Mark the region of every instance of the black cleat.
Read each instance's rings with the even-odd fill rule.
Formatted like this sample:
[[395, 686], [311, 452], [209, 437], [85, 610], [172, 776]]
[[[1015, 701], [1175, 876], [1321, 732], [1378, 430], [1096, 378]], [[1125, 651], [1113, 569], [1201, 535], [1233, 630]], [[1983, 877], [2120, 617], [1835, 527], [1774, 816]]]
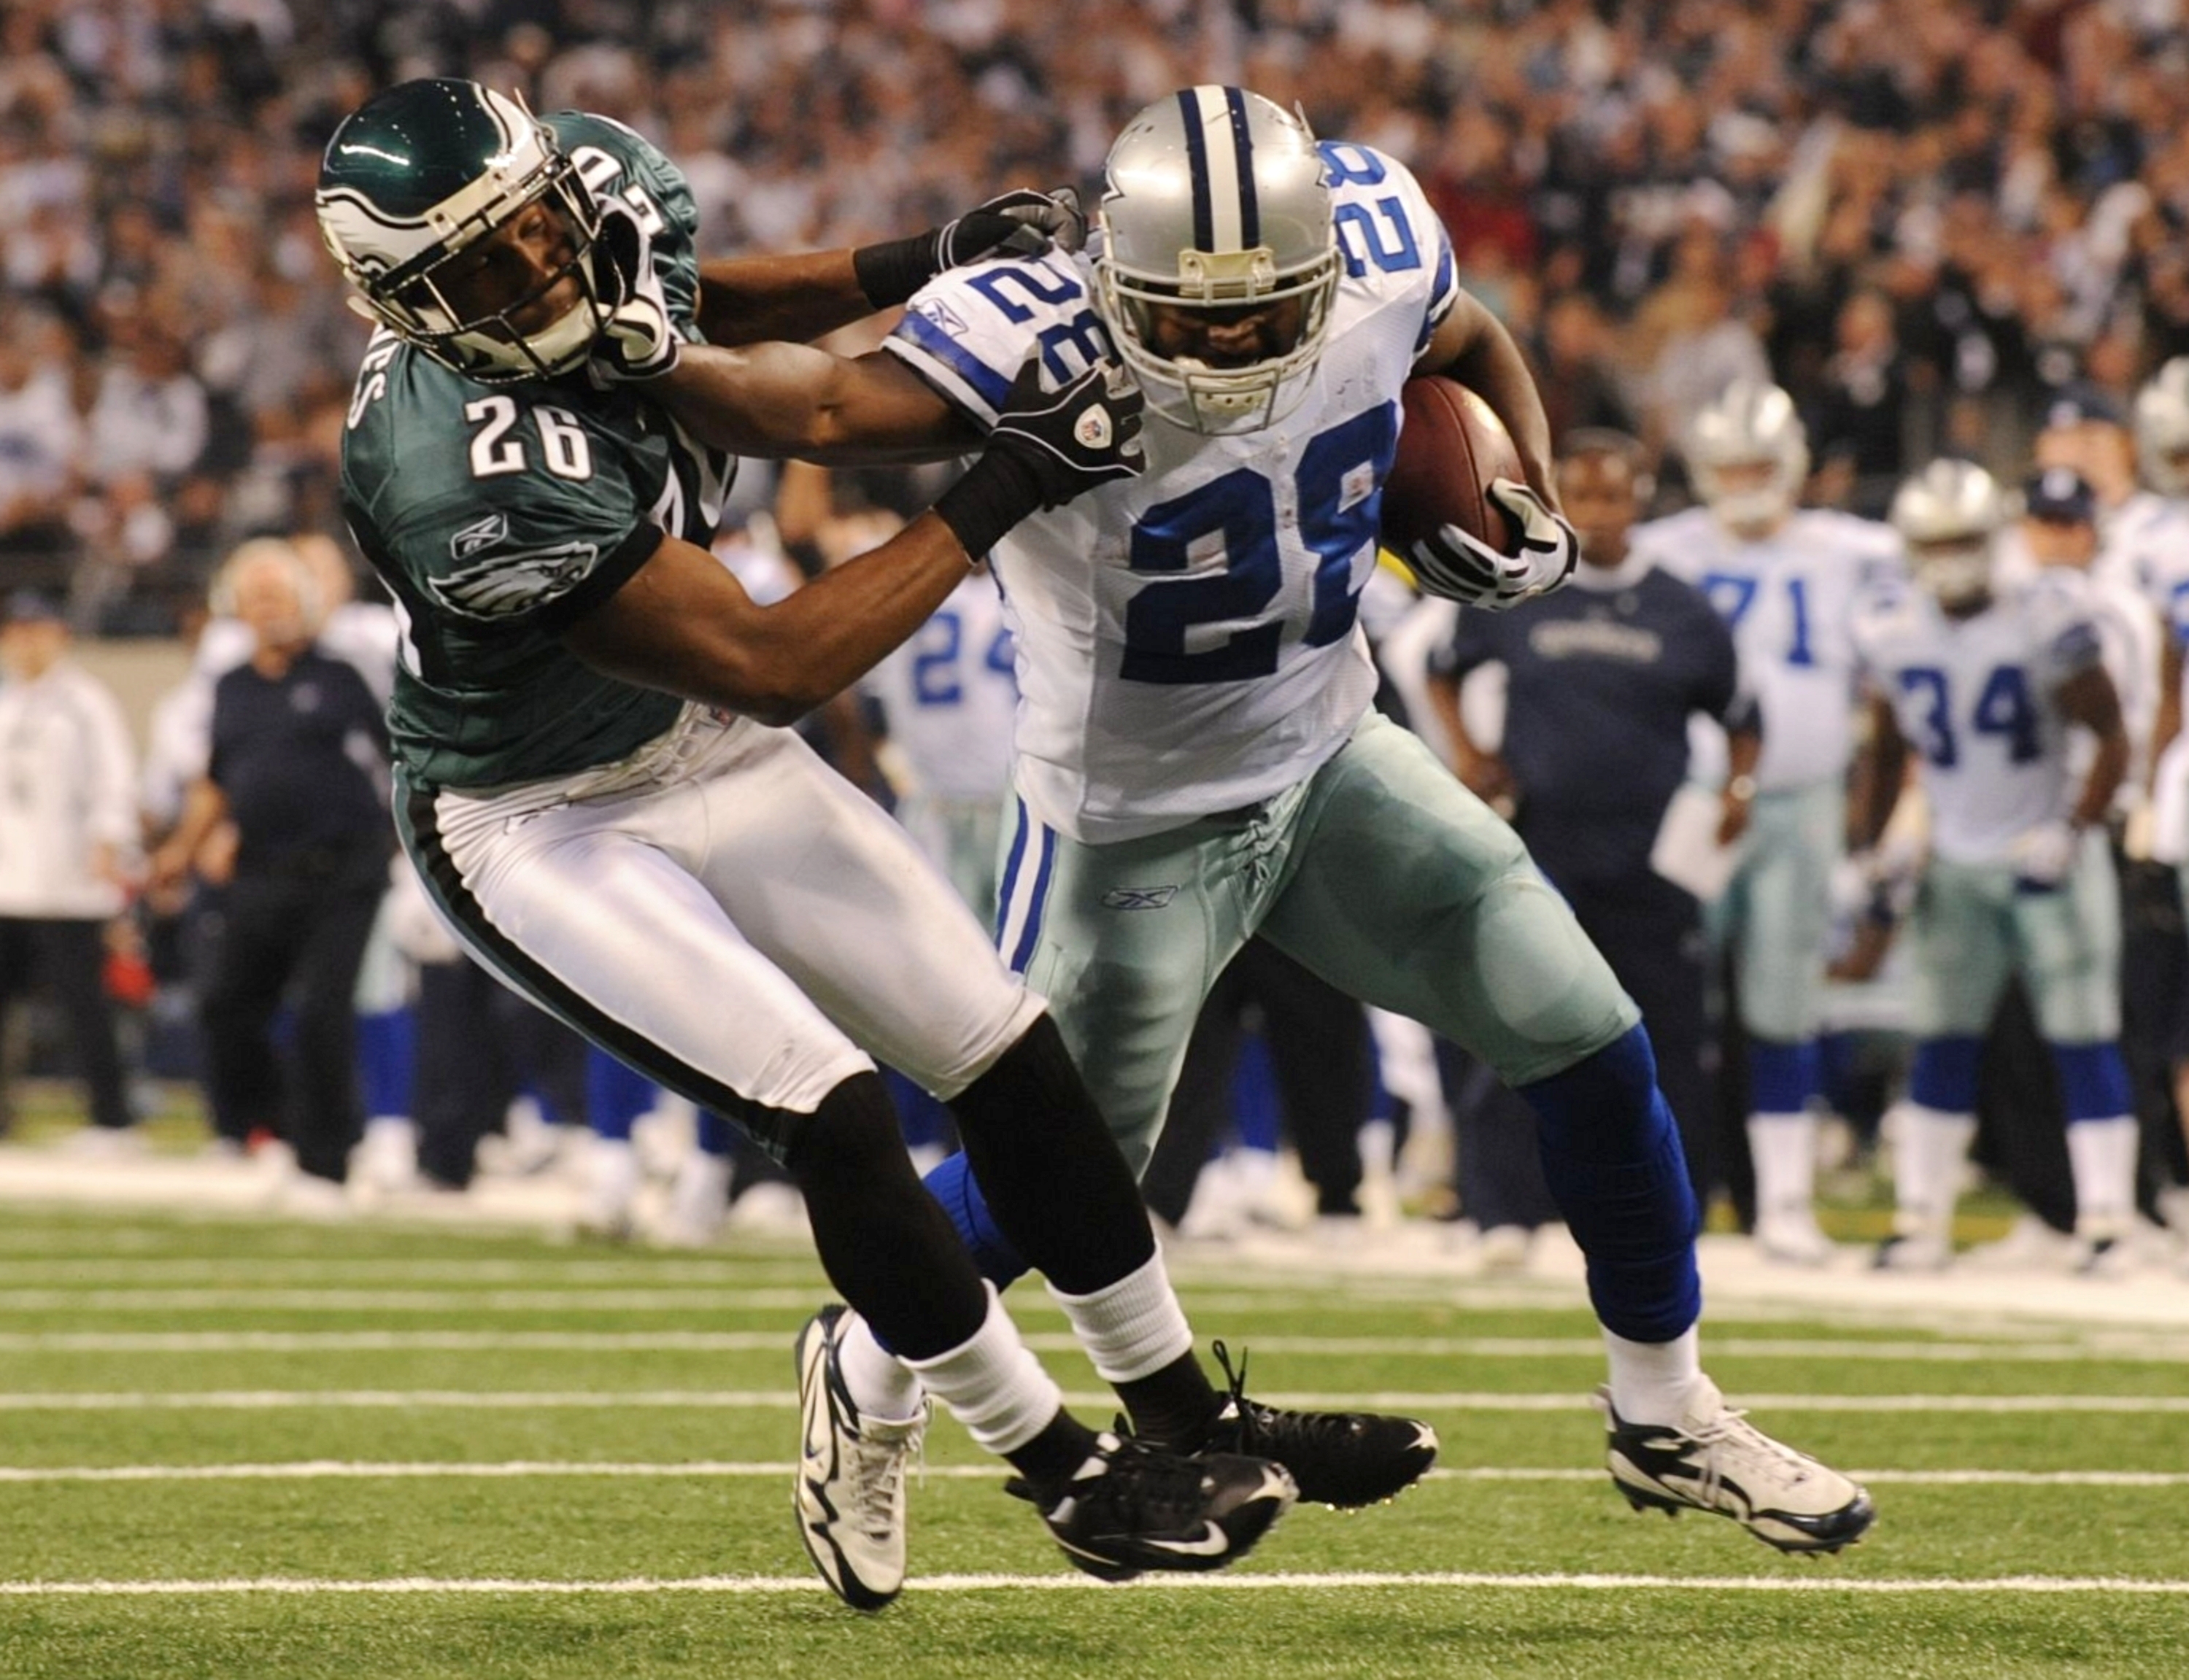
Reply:
[[1379, 1414], [1288, 1411], [1264, 1406], [1244, 1396], [1247, 1362], [1244, 1353], [1235, 1373], [1224, 1343], [1218, 1341], [1213, 1349], [1230, 1385], [1230, 1394], [1199, 1449], [1204, 1452], [1242, 1454], [1276, 1461], [1292, 1474], [1302, 1500], [1341, 1508], [1355, 1508], [1390, 1499], [1420, 1480], [1434, 1462], [1440, 1441], [1433, 1427], [1420, 1420]]
[[1764, 1435], [1725, 1403], [1715, 1385], [1705, 1377], [1696, 1382], [1679, 1425], [1657, 1426], [1626, 1421], [1612, 1408], [1608, 1389], [1598, 1392], [1609, 1423], [1609, 1466], [1616, 1487], [1635, 1509], [1660, 1508], [1671, 1517], [1693, 1508], [1729, 1517], [1768, 1544], [1789, 1553], [1835, 1553], [1860, 1539], [1875, 1521], [1875, 1508], [1865, 1490], [1849, 1478]]
[[1281, 1465], [1224, 1453], [1187, 1458], [1115, 1434], [1097, 1436], [1095, 1450], [1066, 1483], [1040, 1486], [1014, 1477], [1006, 1491], [1035, 1503], [1053, 1536], [1075, 1567], [1106, 1581], [1129, 1581], [1145, 1570], [1206, 1571], [1220, 1569], [1247, 1553], [1293, 1502], [1298, 1490]]

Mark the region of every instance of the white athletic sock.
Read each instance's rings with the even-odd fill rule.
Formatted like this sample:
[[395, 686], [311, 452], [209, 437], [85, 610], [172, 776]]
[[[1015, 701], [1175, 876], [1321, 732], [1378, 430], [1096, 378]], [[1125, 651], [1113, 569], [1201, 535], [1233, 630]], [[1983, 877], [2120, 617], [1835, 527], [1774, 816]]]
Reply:
[[987, 1313], [979, 1330], [964, 1344], [932, 1358], [905, 1361], [981, 1446], [992, 1453], [1006, 1454], [1027, 1444], [1055, 1420], [1063, 1404], [1061, 1390], [1026, 1346], [991, 1284]]
[[1192, 1332], [1168, 1281], [1160, 1247], [1145, 1264], [1117, 1282], [1088, 1295], [1072, 1296], [1049, 1287], [1100, 1376], [1112, 1384], [1149, 1376], [1192, 1351]]
[[1622, 1420], [1656, 1425], [1677, 1425], [1683, 1418], [1688, 1398], [1700, 1376], [1699, 1328], [1694, 1327], [1668, 1343], [1646, 1343], [1626, 1339], [1605, 1329], [1604, 1334], [1609, 1358], [1612, 1405]]
[[1900, 1104], [1892, 1117], [1894, 1148], [1895, 1230], [1903, 1236], [1948, 1233], [1977, 1123], [1973, 1114], [1946, 1112], [1909, 1102]]
[[1754, 1169], [1758, 1219], [1786, 1215], [1811, 1215], [1813, 1209], [1817, 1125], [1813, 1115], [1804, 1113], [1751, 1113], [1746, 1125]]
[[2135, 1177], [2139, 1142], [2135, 1119], [2126, 1115], [2070, 1122], [2066, 1133], [2076, 1201], [2078, 1235], [2090, 1239], [2119, 1236], [2127, 1231], [2134, 1206]]
[[838, 1339], [837, 1358], [846, 1388], [862, 1416], [884, 1421], [903, 1421], [917, 1414], [925, 1392], [918, 1374], [881, 1345], [864, 1319], [854, 1313]]

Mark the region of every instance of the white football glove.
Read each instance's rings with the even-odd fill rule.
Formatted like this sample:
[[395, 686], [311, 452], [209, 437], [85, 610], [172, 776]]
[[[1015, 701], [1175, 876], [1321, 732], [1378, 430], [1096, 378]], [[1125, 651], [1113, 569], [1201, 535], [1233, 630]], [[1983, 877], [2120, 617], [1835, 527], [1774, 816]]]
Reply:
[[1425, 592], [1468, 606], [1498, 611], [1561, 586], [1570, 574], [1578, 557], [1578, 538], [1572, 527], [1524, 482], [1501, 477], [1492, 482], [1488, 496], [1511, 516], [1519, 528], [1519, 552], [1505, 555], [1455, 525], [1446, 524], [1433, 535], [1417, 540], [1406, 558]]
[[653, 260], [651, 241], [633, 208], [611, 195], [600, 204], [601, 226], [596, 243], [596, 277], [603, 295], [621, 297], [603, 324], [586, 365], [597, 386], [648, 380], [665, 375], [677, 364], [683, 344]]
[[2079, 851], [2081, 837], [2078, 831], [2066, 820], [2056, 820], [2035, 825], [2016, 836], [2010, 848], [2010, 857], [2017, 886], [2029, 891], [2049, 891], [2059, 888], [2071, 871]]

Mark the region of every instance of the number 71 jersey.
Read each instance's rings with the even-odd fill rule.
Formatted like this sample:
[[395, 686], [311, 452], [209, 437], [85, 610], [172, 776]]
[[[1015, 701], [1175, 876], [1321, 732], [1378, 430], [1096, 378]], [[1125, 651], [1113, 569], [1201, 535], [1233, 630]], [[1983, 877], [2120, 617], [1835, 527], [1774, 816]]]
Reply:
[[2000, 600], [1965, 620], [1949, 618], [1927, 593], [1909, 585], [1891, 586], [1866, 593], [1857, 606], [1853, 634], [1868, 681], [1890, 703], [1909, 750], [1918, 754], [1931, 809], [1933, 851], [1950, 861], [1978, 865], [2005, 861], [2016, 837], [2033, 826], [2067, 816], [2074, 798], [2064, 719], [2055, 697], [2061, 685], [2101, 659], [2098, 631], [2067, 591], [2038, 584]]
[[1901, 542], [1888, 526], [1826, 510], [1797, 510], [1771, 535], [1751, 542], [1730, 536], [1706, 509], [1696, 508], [1635, 528], [1632, 546], [1702, 591], [1734, 634], [1745, 685], [1756, 696], [1764, 736], [1756, 780], [1765, 791], [1781, 791], [1839, 779], [1847, 770], [1853, 745], [1854, 657], [1849, 626], [1858, 594], [1899, 575]]
[[[1219, 437], [1196, 433], [1148, 411], [1145, 473], [1021, 522], [992, 556], [1019, 647], [1015, 782], [1037, 818], [1073, 838], [1097, 843], [1144, 836], [1265, 799], [1305, 778], [1339, 749], [1371, 704], [1377, 678], [1355, 623], [1357, 598], [1376, 564], [1381, 489], [1395, 452], [1402, 382], [1459, 296], [1448, 240], [1417, 185], [1400, 164], [1366, 147], [1325, 142], [1343, 264], [1326, 347], [1301, 403], [1272, 427]], [[922, 289], [887, 347], [983, 428], [1027, 355], [1038, 355], [1052, 386], [1111, 352], [1090, 261], [1055, 254], [952, 271]]]

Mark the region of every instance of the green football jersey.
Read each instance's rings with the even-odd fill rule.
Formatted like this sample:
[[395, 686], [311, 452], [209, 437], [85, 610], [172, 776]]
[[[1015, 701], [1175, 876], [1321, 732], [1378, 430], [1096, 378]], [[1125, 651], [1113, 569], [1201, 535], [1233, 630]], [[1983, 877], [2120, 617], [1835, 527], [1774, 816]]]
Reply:
[[[614, 593], [650, 556], [665, 531], [704, 547], [711, 539], [732, 464], [727, 456], [700, 448], [635, 386], [597, 390], [584, 375], [490, 386], [466, 379], [383, 330], [370, 342], [348, 415], [342, 450], [343, 509], [361, 549], [394, 596], [404, 631], [388, 720], [393, 748], [410, 781], [425, 786], [481, 787], [572, 773], [619, 758], [668, 726], [681, 707], [677, 698], [596, 674], [562, 646], [561, 631]], [[652, 145], [620, 124], [580, 112], [544, 117], [596, 195], [623, 197], [655, 228], [652, 248], [673, 313], [691, 335], [699, 284], [694, 203], [681, 172]]]

